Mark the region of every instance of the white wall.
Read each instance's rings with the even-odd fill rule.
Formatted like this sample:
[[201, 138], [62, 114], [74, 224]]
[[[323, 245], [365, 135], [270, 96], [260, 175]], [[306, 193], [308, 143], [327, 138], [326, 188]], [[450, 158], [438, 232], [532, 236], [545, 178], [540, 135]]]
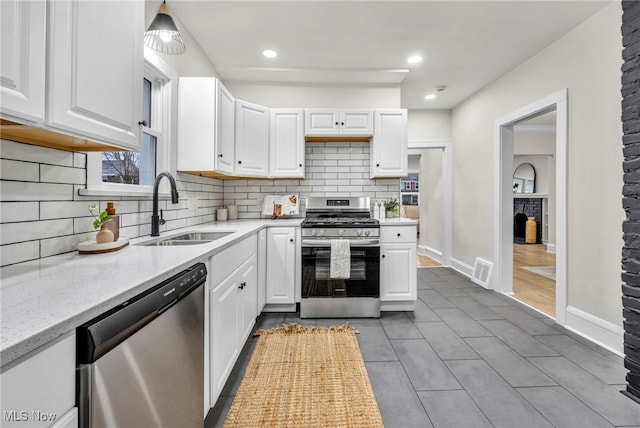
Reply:
[[409, 153], [413, 155], [420, 154], [420, 174], [419, 178], [420, 214], [420, 230], [419, 245], [428, 247], [439, 252], [443, 252], [443, 149], [439, 148], [431, 149], [410, 149]]
[[452, 111], [452, 139], [454, 143], [454, 234], [453, 257], [471, 266], [476, 256], [493, 260], [493, 220], [494, 126], [496, 119], [564, 88], [568, 88], [568, 219], [568, 305], [618, 326], [622, 324], [620, 280], [621, 225], [624, 217], [621, 201], [622, 177], [620, 68], [621, 64], [621, 7], [619, 3], [612, 3], [533, 57], [480, 91]]
[[451, 140], [451, 110], [408, 110], [408, 137], [409, 141], [415, 141], [420, 140], [424, 141], [437, 140]]
[[387, 87], [367, 86], [359, 87], [347, 86], [267, 84], [228, 81], [224, 81], [225, 86], [236, 98], [274, 108], [400, 108], [400, 87]]

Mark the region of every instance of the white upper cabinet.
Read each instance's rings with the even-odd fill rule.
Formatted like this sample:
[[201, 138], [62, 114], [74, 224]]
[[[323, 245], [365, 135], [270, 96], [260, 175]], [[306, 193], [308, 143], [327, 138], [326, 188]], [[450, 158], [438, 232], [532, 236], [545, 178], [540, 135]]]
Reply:
[[76, 0], [48, 1], [48, 88], [46, 121], [50, 127], [136, 151], [140, 146], [140, 122], [142, 117], [143, 44], [144, 22], [144, 2], [140, 0], [132, 1], [99, 2]]
[[376, 109], [374, 115], [374, 131], [371, 146], [371, 153], [370, 178], [397, 177], [407, 176], [408, 152], [407, 123], [407, 111], [404, 109]]
[[239, 176], [254, 177], [267, 177], [269, 173], [269, 109], [265, 107], [240, 100], [236, 100], [235, 113], [236, 134], [235, 143], [236, 154], [235, 159], [236, 163], [235, 174]]
[[233, 174], [235, 165], [235, 99], [222, 83], [217, 80], [216, 104], [217, 108], [216, 119], [217, 126], [216, 141], [216, 163], [214, 169], [220, 172], [228, 174]]
[[269, 176], [273, 177], [304, 178], [305, 147], [303, 126], [304, 118], [302, 109], [271, 109], [270, 130], [270, 156], [269, 161], [270, 171]]
[[368, 136], [373, 134], [374, 130], [374, 125], [373, 110], [367, 109], [351, 109], [347, 110], [340, 110], [340, 135]]
[[0, 66], [0, 94], [2, 99], [0, 110], [3, 116], [12, 118], [22, 122], [31, 121], [40, 124], [44, 121], [45, 93], [45, 68], [46, 58], [45, 17], [46, 5], [45, 1], [3, 0], [0, 4], [0, 24], [1, 49]]
[[373, 119], [373, 110], [369, 109], [305, 109], [305, 135], [330, 136], [346, 135], [355, 136], [368, 136], [372, 135], [374, 130]]
[[179, 171], [215, 171], [231, 175], [234, 171], [235, 140], [234, 142], [235, 128], [234, 118], [235, 112], [235, 100], [225, 87], [215, 78], [195, 77], [180, 78], [178, 93], [178, 131], [177, 166]]

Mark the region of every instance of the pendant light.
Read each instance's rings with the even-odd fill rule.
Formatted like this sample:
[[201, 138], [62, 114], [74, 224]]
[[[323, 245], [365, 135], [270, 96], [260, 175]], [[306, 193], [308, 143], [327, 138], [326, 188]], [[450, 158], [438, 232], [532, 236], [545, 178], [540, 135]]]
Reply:
[[156, 16], [145, 33], [144, 40], [145, 44], [151, 48], [165, 54], [181, 54], [186, 51], [186, 47], [172, 17], [170, 16], [165, 0], [159, 8]]

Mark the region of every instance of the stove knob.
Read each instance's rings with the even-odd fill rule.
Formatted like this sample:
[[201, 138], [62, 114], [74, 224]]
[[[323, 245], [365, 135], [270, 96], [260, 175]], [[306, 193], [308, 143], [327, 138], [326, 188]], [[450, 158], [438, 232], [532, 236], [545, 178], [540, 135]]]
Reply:
[[371, 233], [371, 231], [369, 230], [365, 230], [365, 236], [369, 236]]
[[323, 229], [321, 229], [319, 233], [321, 235], [319, 236], [324, 236], [325, 234], [325, 230]]
[[317, 235], [317, 231], [316, 230], [312, 230], [311, 234], [313, 235], [311, 236], [316, 236]]
[[357, 236], [362, 236], [363, 232], [362, 230], [357, 230], [356, 232]]
[[339, 229], [339, 235], [342, 236], [344, 235], [345, 231], [341, 229], [340, 231]]

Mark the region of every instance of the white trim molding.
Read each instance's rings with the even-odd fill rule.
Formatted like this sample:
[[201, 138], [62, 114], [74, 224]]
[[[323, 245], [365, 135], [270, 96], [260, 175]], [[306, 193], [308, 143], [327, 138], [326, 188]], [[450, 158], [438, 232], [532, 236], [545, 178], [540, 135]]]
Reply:
[[623, 345], [623, 337], [624, 331], [622, 327], [597, 317], [572, 306], [567, 306], [566, 313], [566, 324], [564, 327], [609, 350], [620, 356], [624, 356]]
[[470, 279], [471, 279], [473, 272], [473, 267], [457, 259], [453, 258], [451, 260], [451, 265], [450, 267]]
[[567, 297], [567, 177], [568, 116], [567, 105], [568, 90], [565, 88], [508, 114], [496, 120], [494, 130], [494, 208], [493, 231], [493, 251], [495, 267], [490, 285], [491, 289], [510, 295], [513, 291], [513, 197], [512, 180], [514, 127], [518, 122], [554, 110], [556, 111], [556, 196], [556, 322], [561, 325], [565, 325]]
[[449, 266], [453, 264], [452, 258], [453, 238], [453, 155], [452, 151], [453, 144], [451, 140], [416, 140], [408, 142], [408, 149], [443, 149], [443, 175], [442, 179], [443, 205], [443, 230], [442, 255], [440, 262], [445, 266]]
[[442, 252], [431, 247], [424, 245], [418, 245], [418, 254], [429, 257], [430, 258], [442, 264], [443, 264], [443, 261]]
[[556, 252], [556, 245], [551, 243], [548, 243], [546, 244], [547, 248], [547, 252], [555, 254]]

